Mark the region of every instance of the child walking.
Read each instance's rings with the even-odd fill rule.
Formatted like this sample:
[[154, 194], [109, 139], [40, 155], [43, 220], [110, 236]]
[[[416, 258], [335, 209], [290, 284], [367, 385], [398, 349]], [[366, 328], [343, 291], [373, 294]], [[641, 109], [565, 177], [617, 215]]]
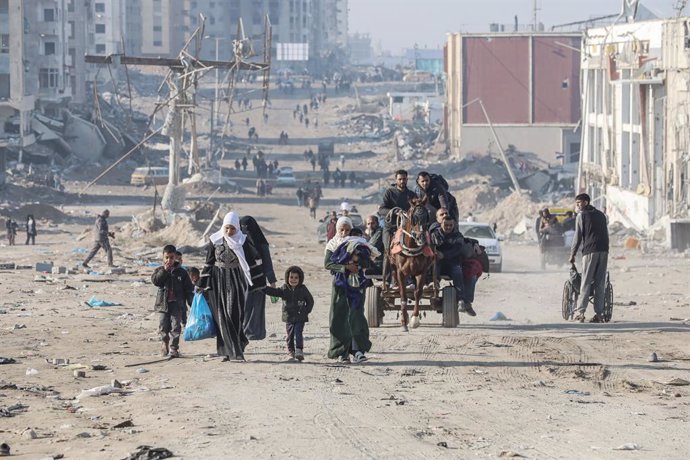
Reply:
[[158, 289], [155, 302], [154, 309], [158, 313], [159, 319], [158, 331], [162, 342], [161, 351], [161, 356], [179, 357], [179, 340], [183, 319], [186, 315], [187, 304], [191, 305], [194, 294], [194, 287], [188, 273], [176, 260], [176, 248], [172, 245], [166, 245], [163, 249], [163, 266], [156, 268], [151, 277], [152, 282]]
[[283, 299], [282, 314], [282, 319], [286, 324], [287, 340], [287, 352], [290, 359], [296, 359], [301, 362], [304, 358], [303, 350], [304, 346], [303, 332], [305, 324], [308, 320], [308, 315], [312, 310], [314, 303], [313, 297], [310, 292], [304, 284], [304, 272], [299, 266], [290, 266], [285, 273], [285, 284], [280, 288], [266, 287], [264, 291], [266, 295], [277, 297]]

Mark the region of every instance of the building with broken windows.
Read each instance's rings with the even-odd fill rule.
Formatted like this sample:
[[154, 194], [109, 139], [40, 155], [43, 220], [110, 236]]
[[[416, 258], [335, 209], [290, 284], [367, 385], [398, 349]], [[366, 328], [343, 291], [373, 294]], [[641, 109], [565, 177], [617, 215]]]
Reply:
[[35, 139], [31, 130], [31, 113], [34, 106], [35, 98], [26, 84], [26, 69], [24, 63], [24, 48], [25, 44], [24, 25], [24, 3], [19, 0], [0, 0], [0, 37], [1, 41], [0, 56], [0, 149], [11, 147], [19, 148], [33, 143]]
[[489, 127], [492, 123], [503, 147], [513, 146], [520, 152], [533, 152], [545, 161], [554, 165], [562, 156], [566, 162], [577, 161], [580, 148], [579, 122], [580, 118], [580, 50], [581, 34], [577, 33], [530, 33], [449, 34], [445, 50], [445, 71], [447, 79], [445, 127], [447, 145], [453, 156], [462, 157], [472, 153], [499, 152]]
[[[668, 240], [673, 246], [683, 234], [688, 238], [688, 218], [690, 159], [690, 18], [680, 18], [627, 23], [606, 27], [588, 29], [583, 36], [581, 62], [583, 87], [582, 150], [578, 182], [581, 190], [589, 191], [595, 201], [606, 207], [610, 219], [643, 232], [659, 225], [667, 230]], [[684, 244], [690, 247], [690, 239]]]

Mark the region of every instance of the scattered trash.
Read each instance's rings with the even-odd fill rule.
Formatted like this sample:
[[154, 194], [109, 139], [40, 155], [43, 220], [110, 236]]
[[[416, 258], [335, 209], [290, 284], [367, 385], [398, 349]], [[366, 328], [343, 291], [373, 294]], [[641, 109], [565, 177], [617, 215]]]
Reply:
[[27, 369], [26, 374], [28, 376], [37, 375], [39, 373], [38, 370], [32, 368], [28, 368], [30, 369]]
[[88, 368], [90, 367], [80, 363], [73, 363], [75, 364], [70, 364], [65, 367], [70, 370], [71, 370], [90, 369]]
[[18, 403], [11, 406], [5, 407], [0, 407], [0, 417], [12, 417], [19, 413], [25, 412], [28, 407], [20, 403]]
[[74, 377], [77, 378], [85, 378], [86, 376], [86, 372], [82, 370], [74, 370], [73, 373]]
[[165, 448], [159, 447], [154, 447], [143, 445], [137, 447], [137, 450], [122, 460], [157, 460], [169, 458], [173, 456], [173, 453], [169, 450]]
[[507, 321], [509, 320], [501, 311], [497, 312], [488, 320], [493, 321]]
[[87, 432], [83, 432], [79, 433], [74, 437], [79, 438], [90, 438], [91, 436], [91, 434]]
[[124, 391], [120, 388], [117, 388], [110, 385], [101, 386], [86, 390], [83, 390], [75, 399], [80, 399], [86, 397], [94, 397], [99, 396], [108, 395], [112, 393], [121, 393]]
[[629, 451], [633, 451], [640, 450], [640, 446], [638, 444], [634, 443], [626, 443], [614, 448], [613, 450]]
[[103, 371], [108, 370], [108, 367], [105, 365], [101, 365], [97, 364], [95, 365], [91, 365], [91, 370], [98, 371]]
[[66, 358], [55, 358], [51, 359], [46, 359], [47, 362], [54, 365], [68, 365], [70, 362], [70, 360]]
[[499, 455], [499, 457], [508, 458], [526, 458], [525, 456], [516, 452], [508, 450], [503, 450]]
[[118, 379], [114, 379], [111, 381], [111, 385], [116, 388], [121, 388], [123, 387], [122, 383], [117, 380]]
[[28, 439], [36, 439], [38, 436], [36, 432], [32, 429], [30, 428], [28, 428], [22, 432], [21, 435], [23, 438]]
[[443, 441], [441, 441], [437, 443], [437, 446], [445, 448], [448, 448], [448, 446], [447, 442]]
[[563, 393], [566, 394], [581, 396], [590, 396], [591, 393], [589, 392], [585, 392], [577, 390], [564, 390]]
[[26, 325], [24, 324], [15, 324], [8, 330], [16, 330], [25, 329], [26, 327]]
[[4, 264], [0, 264], [0, 270], [15, 270], [16, 266], [16, 264], [14, 263], [2, 263]]
[[654, 351], [653, 354], [652, 352], [648, 358], [648, 362], [659, 362], [659, 360], [657, 355]]
[[136, 372], [140, 374], [148, 373], [149, 371], [145, 368], [141, 367], [143, 368], [136, 369], [138, 370]]
[[671, 380], [666, 382], [663, 382], [664, 385], [677, 386], [686, 386], [690, 385], [690, 382], [686, 380], [678, 378], [675, 378]]
[[0, 357], [0, 365], [9, 364], [14, 364], [16, 363], [15, 359], [11, 358]]
[[126, 420], [113, 426], [112, 428], [118, 429], [120, 428], [124, 428], [133, 427], [134, 425], [132, 421], [133, 420]]
[[97, 299], [95, 295], [89, 300], [90, 301], [85, 302], [88, 306], [93, 307], [103, 307], [116, 306], [120, 306], [121, 304], [104, 300], [101, 300]]

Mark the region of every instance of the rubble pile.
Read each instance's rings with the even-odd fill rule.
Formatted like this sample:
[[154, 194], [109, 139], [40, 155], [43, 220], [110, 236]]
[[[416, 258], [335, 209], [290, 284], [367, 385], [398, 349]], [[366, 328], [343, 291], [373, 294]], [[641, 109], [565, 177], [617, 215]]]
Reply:
[[431, 152], [439, 133], [438, 127], [426, 125], [410, 125], [406, 124], [399, 127], [395, 132], [395, 145], [398, 157], [404, 160], [418, 159], [426, 157]]
[[496, 206], [480, 214], [479, 220], [492, 224], [496, 223], [498, 233], [508, 236], [525, 235], [530, 238], [532, 233], [527, 230], [532, 228], [538, 214], [538, 210], [546, 206], [546, 205], [535, 202], [530, 199], [529, 195], [523, 193], [513, 192], [507, 197], [496, 204]]
[[158, 231], [148, 234], [144, 240], [147, 245], [161, 247], [166, 244], [172, 244], [177, 247], [188, 246], [199, 246], [203, 239], [203, 233], [207, 226], [207, 224], [197, 221], [192, 216], [188, 215], [176, 214], [174, 222]]
[[338, 126], [341, 132], [361, 136], [367, 138], [374, 139], [385, 138], [391, 134], [391, 129], [385, 125], [383, 117], [379, 115], [361, 114], [338, 122]]
[[495, 207], [499, 199], [496, 189], [487, 183], [473, 185], [457, 190], [454, 194], [459, 206], [460, 212], [464, 214], [468, 212], [480, 212]]

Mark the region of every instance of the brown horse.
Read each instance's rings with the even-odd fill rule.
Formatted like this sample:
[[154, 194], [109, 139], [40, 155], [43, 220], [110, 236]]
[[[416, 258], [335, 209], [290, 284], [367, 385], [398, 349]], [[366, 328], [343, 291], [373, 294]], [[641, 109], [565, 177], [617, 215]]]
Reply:
[[415, 198], [409, 201], [410, 207], [406, 213], [399, 209], [397, 220], [400, 236], [399, 241], [393, 241], [389, 250], [389, 257], [391, 269], [395, 274], [393, 278], [397, 282], [400, 294], [401, 320], [403, 330], [408, 331], [408, 322], [406, 282], [407, 277], [415, 277], [413, 320], [410, 325], [414, 328], [419, 325], [419, 305], [428, 271], [435, 261], [435, 256], [430, 244], [427, 230], [428, 214], [425, 206], [426, 198]]

